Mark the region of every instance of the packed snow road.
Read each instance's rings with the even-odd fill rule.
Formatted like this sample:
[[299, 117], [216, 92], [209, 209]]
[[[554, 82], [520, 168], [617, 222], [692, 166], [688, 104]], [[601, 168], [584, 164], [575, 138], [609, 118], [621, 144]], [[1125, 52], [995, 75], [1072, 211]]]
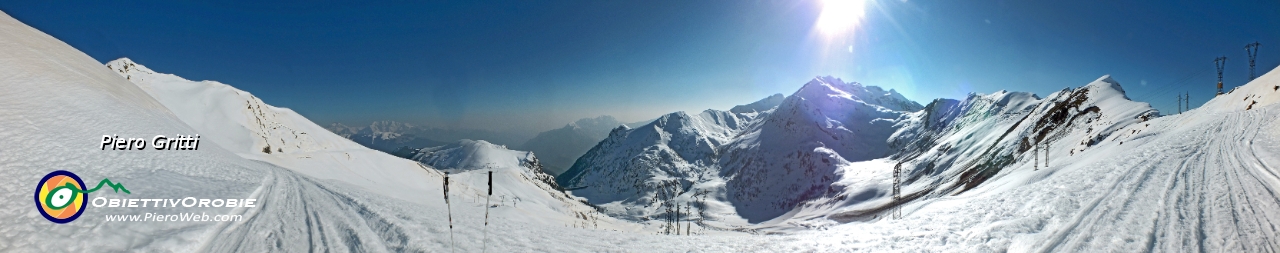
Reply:
[[1199, 126], [1162, 133], [1166, 138], [1144, 145], [1131, 154], [1119, 157], [1108, 164], [1094, 167], [1092, 174], [1105, 175], [1092, 191], [1098, 194], [1073, 216], [1067, 226], [1056, 232], [1037, 248], [1044, 250], [1067, 251], [1106, 249], [1125, 251], [1206, 252], [1275, 252], [1280, 246], [1276, 241], [1280, 234], [1280, 197], [1276, 193], [1280, 186], [1277, 170], [1266, 161], [1275, 161], [1276, 139], [1275, 132], [1276, 114], [1267, 111], [1277, 109], [1270, 107], [1266, 109], [1215, 115], [1191, 115], [1170, 117], [1166, 122], [1175, 125], [1202, 122]]

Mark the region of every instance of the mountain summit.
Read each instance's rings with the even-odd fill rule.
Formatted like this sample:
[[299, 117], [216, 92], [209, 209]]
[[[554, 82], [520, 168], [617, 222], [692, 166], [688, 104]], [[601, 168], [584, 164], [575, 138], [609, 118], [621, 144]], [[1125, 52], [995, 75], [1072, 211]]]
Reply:
[[573, 166], [559, 177], [561, 185], [576, 189], [573, 194], [585, 197], [614, 216], [646, 221], [662, 216], [667, 205], [685, 203], [698, 199], [720, 205], [703, 205], [702, 213], [721, 218], [719, 226], [729, 227], [744, 224], [740, 219], [747, 218], [746, 222], [757, 222], [774, 218], [790, 210], [798, 203], [827, 193], [828, 186], [835, 178], [835, 166], [841, 163], [885, 157], [891, 153], [886, 141], [893, 132], [898, 118], [923, 106], [906, 99], [895, 91], [843, 81], [832, 77], [817, 77], [789, 96], [775, 95], [747, 105], [738, 106], [728, 111], [706, 110], [697, 114], [678, 112], [665, 115], [648, 124], [632, 128], [620, 127], [575, 162]]

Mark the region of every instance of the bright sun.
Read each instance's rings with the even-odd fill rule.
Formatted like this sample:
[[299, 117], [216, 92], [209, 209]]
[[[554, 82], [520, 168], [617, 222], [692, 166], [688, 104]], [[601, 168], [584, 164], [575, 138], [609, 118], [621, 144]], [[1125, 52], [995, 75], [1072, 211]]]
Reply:
[[865, 15], [867, 0], [822, 0], [823, 7], [816, 23], [816, 28], [825, 35], [832, 36], [843, 34], [857, 26]]

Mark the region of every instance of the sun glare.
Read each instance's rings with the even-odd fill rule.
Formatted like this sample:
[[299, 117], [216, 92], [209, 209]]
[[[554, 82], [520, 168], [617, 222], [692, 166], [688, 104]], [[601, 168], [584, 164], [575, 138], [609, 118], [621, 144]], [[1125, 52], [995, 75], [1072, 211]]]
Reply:
[[822, 10], [816, 22], [816, 28], [825, 35], [832, 36], [843, 34], [857, 26], [865, 15], [867, 0], [822, 0]]

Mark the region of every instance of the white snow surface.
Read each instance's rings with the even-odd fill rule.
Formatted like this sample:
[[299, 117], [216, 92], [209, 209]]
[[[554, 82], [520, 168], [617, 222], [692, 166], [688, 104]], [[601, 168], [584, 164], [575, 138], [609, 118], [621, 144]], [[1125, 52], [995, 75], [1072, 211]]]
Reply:
[[[494, 214], [510, 217], [537, 217], [532, 222], [544, 225], [571, 225], [596, 229], [603, 223], [606, 229], [635, 229], [639, 227], [610, 219], [539, 179], [553, 182], [552, 177], [541, 172], [536, 158], [531, 152], [510, 150], [484, 141], [462, 140], [450, 145], [422, 149], [415, 159], [426, 166], [366, 148], [324, 129], [291, 110], [267, 105], [248, 93], [218, 82], [208, 81], [194, 82], [169, 74], [158, 73], [125, 58], [107, 63], [108, 68], [116, 71], [123, 77], [134, 82], [171, 109], [201, 134], [223, 147], [236, 147], [233, 151], [244, 158], [263, 161], [317, 178], [338, 181], [405, 201], [422, 200], [425, 192], [439, 192], [445, 172], [453, 173], [450, 196], [463, 198], [473, 205], [484, 206], [483, 200], [488, 193], [488, 172], [493, 171], [495, 185], [490, 205]], [[412, 126], [390, 122], [375, 122], [371, 127], [377, 133], [392, 133]]]
[[[597, 228], [554, 220], [562, 215], [524, 203], [496, 204], [485, 227], [483, 199], [471, 197], [484, 190], [478, 173], [459, 172], [450, 211], [439, 197], [441, 180], [435, 169], [366, 149], [333, 135], [286, 109], [272, 107], [228, 86], [196, 81], [188, 87], [162, 87], [163, 74], [122, 76], [62, 42], [6, 15], [0, 15], [0, 108], [0, 170], [5, 176], [0, 211], [0, 252], [376, 251], [417, 252], [531, 252], [674, 252], [851, 252], [1136, 252], [1280, 252], [1280, 129], [1280, 106], [1275, 104], [1280, 77], [1276, 70], [1186, 113], [1158, 118], [1141, 103], [1126, 101], [1117, 83], [1105, 77], [1080, 89], [1060, 91], [1041, 99], [1026, 93], [977, 94], [963, 101], [937, 100], [921, 111], [900, 117], [888, 145], [893, 155], [865, 161], [832, 160], [837, 191], [819, 196], [768, 222], [802, 228], [771, 235], [716, 234], [697, 225], [694, 236], [655, 235], [652, 226], [639, 229], [625, 223], [606, 223]], [[42, 218], [30, 201], [33, 187], [44, 174], [57, 169], [71, 170], [88, 182], [109, 178], [126, 186], [133, 194], [98, 191], [91, 195], [113, 198], [258, 198], [258, 208], [87, 208], [79, 220], [57, 225]], [[697, 115], [669, 115], [663, 123], [613, 131], [669, 137], [649, 140], [725, 145], [746, 127], [734, 124], [762, 117], [711, 112]], [[140, 137], [200, 133], [204, 141], [196, 151], [100, 151], [101, 135]], [[103, 215], [192, 212], [243, 215], [244, 220], [224, 222], [107, 222]], [[904, 185], [904, 193], [926, 192], [902, 205], [903, 219], [888, 219], [884, 210], [863, 213], [893, 200], [886, 197], [892, 166], [902, 160], [905, 173], [917, 178]], [[1021, 150], [1022, 136], [1049, 142], [1049, 166], [1034, 168], [1028, 153]], [[962, 186], [973, 161], [987, 165], [985, 181], [968, 188]], [[727, 199], [723, 179], [680, 187], [711, 190], [714, 198]], [[651, 155], [696, 154], [708, 150], [649, 150]], [[688, 128], [700, 131], [691, 139], [669, 138]], [[811, 156], [832, 157], [840, 152], [813, 149]], [[705, 210], [732, 212], [730, 206], [698, 207]], [[696, 169], [663, 170], [663, 174], [695, 173]], [[188, 96], [178, 100], [156, 95], [168, 92]], [[850, 125], [836, 119], [826, 129]], [[262, 153], [267, 144], [283, 151]], [[1079, 96], [1088, 97], [1079, 103], [1065, 103]]]

